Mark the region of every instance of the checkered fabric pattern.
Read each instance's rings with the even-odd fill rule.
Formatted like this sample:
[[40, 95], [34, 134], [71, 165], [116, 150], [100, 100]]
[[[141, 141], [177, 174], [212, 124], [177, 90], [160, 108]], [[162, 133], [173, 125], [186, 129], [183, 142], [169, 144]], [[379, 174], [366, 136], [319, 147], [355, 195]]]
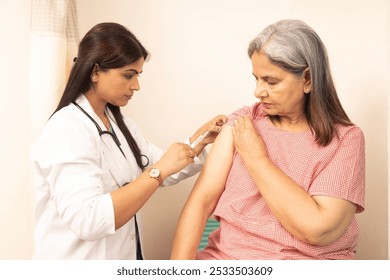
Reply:
[[[276, 219], [262, 197], [239, 155], [235, 153], [233, 163], [228, 177], [225, 189], [219, 201], [214, 214], [220, 222], [220, 228], [211, 233], [208, 246], [197, 254], [199, 259], [354, 259], [359, 231], [355, 217], [346, 232], [339, 240], [328, 246], [316, 246], [305, 243], [292, 236]], [[357, 213], [364, 210], [365, 159], [364, 152], [364, 136], [361, 130], [356, 126], [338, 127], [339, 138], [335, 137], [328, 146], [322, 147], [316, 144], [313, 133], [309, 130], [301, 132], [290, 132], [281, 130], [274, 127], [262, 110], [261, 105], [255, 114], [258, 103], [250, 107], [247, 106], [236, 111], [229, 118], [228, 124], [232, 124], [236, 116], [250, 115], [258, 132], [265, 142], [270, 160], [312, 196], [328, 196], [344, 199], [354, 203], [358, 206]]]

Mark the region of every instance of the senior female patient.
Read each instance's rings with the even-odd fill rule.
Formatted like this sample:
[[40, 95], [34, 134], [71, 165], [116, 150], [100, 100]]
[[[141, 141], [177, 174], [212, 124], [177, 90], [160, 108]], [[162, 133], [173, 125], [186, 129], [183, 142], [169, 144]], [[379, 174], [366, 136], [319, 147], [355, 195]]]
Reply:
[[32, 156], [37, 177], [36, 192], [36, 222], [34, 259], [142, 259], [140, 235], [136, 218], [136, 214], [159, 186], [173, 184], [198, 172], [203, 164], [197, 157], [208, 143], [213, 142], [222, 124], [227, 121], [225, 116], [219, 116], [204, 125], [189, 139], [193, 143], [198, 136], [208, 131], [213, 132], [192, 149], [187, 143], [175, 143], [165, 152], [144, 138], [134, 122], [121, 114], [120, 107], [125, 106], [140, 87], [138, 79], [148, 55], [146, 50], [132, 33], [121, 25], [114, 23], [102, 23], [93, 27], [80, 42], [78, 56], [72, 69], [65, 90], [57, 108], [45, 126], [33, 149]]
[[[316, 33], [303, 22], [296, 20], [282, 20], [265, 28], [249, 45], [248, 53], [252, 63], [252, 69], [256, 82], [255, 96], [259, 99], [258, 103], [235, 111], [229, 118], [215, 142], [204, 167], [190, 195], [179, 220], [172, 251], [171, 259], [354, 259], [359, 234], [355, 214], [364, 211], [365, 162], [363, 133], [357, 126], [353, 125], [340, 104], [332, 79], [325, 47]], [[221, 226], [210, 234], [208, 245], [203, 251], [196, 251], [207, 220], [213, 212]]]

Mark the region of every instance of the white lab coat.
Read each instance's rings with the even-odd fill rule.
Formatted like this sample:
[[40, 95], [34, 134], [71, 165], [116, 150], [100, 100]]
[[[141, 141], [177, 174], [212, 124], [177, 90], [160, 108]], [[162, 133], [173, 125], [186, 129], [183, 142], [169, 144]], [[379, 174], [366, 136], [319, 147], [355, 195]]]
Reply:
[[[122, 154], [112, 138], [107, 134], [100, 137], [94, 123], [79, 109], [73, 104], [62, 109], [52, 116], [45, 126], [32, 151], [32, 159], [36, 176], [36, 224], [34, 240], [35, 246], [33, 259], [136, 259], [134, 218], [115, 232], [114, 212], [110, 192], [122, 185], [135, 179], [141, 172], [129, 147], [123, 135], [117, 126], [111, 112], [107, 112], [126, 158]], [[134, 122], [125, 117], [125, 122], [137, 143], [142, 153], [148, 157], [151, 165], [162, 156], [163, 150], [154, 145], [144, 138]], [[178, 173], [166, 179], [163, 185], [171, 185], [198, 172], [204, 162], [195, 157], [195, 163]], [[76, 102], [104, 129], [104, 125], [94, 112], [86, 97], [82, 93]]]

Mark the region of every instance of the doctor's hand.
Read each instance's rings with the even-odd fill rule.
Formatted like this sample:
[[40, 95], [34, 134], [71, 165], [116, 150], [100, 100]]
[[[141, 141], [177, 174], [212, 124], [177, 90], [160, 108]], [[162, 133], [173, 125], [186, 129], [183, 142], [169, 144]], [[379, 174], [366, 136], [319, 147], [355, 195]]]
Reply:
[[218, 115], [206, 123], [201, 126], [190, 139], [191, 145], [194, 149], [197, 155], [198, 154], [199, 154], [207, 144], [213, 143], [221, 130], [223, 125], [227, 122], [227, 116], [223, 115]]
[[194, 162], [194, 158], [196, 155], [193, 149], [189, 145], [182, 143], [173, 143], [168, 149], [160, 159], [160, 160], [156, 162], [153, 166], [160, 169], [162, 174], [161, 175], [164, 179], [167, 177], [180, 171], [188, 165]]

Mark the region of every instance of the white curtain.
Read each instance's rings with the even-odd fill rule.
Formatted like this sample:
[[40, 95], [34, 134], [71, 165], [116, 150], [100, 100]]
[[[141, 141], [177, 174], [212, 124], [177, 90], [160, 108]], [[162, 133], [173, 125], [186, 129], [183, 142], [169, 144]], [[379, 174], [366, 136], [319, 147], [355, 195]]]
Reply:
[[73, 63], [73, 59], [77, 54], [78, 40], [77, 13], [75, 0], [33, 0], [32, 3], [30, 40], [29, 67], [29, 90], [32, 133], [33, 138], [37, 135], [55, 108], [61, 96], [70, 70]]

